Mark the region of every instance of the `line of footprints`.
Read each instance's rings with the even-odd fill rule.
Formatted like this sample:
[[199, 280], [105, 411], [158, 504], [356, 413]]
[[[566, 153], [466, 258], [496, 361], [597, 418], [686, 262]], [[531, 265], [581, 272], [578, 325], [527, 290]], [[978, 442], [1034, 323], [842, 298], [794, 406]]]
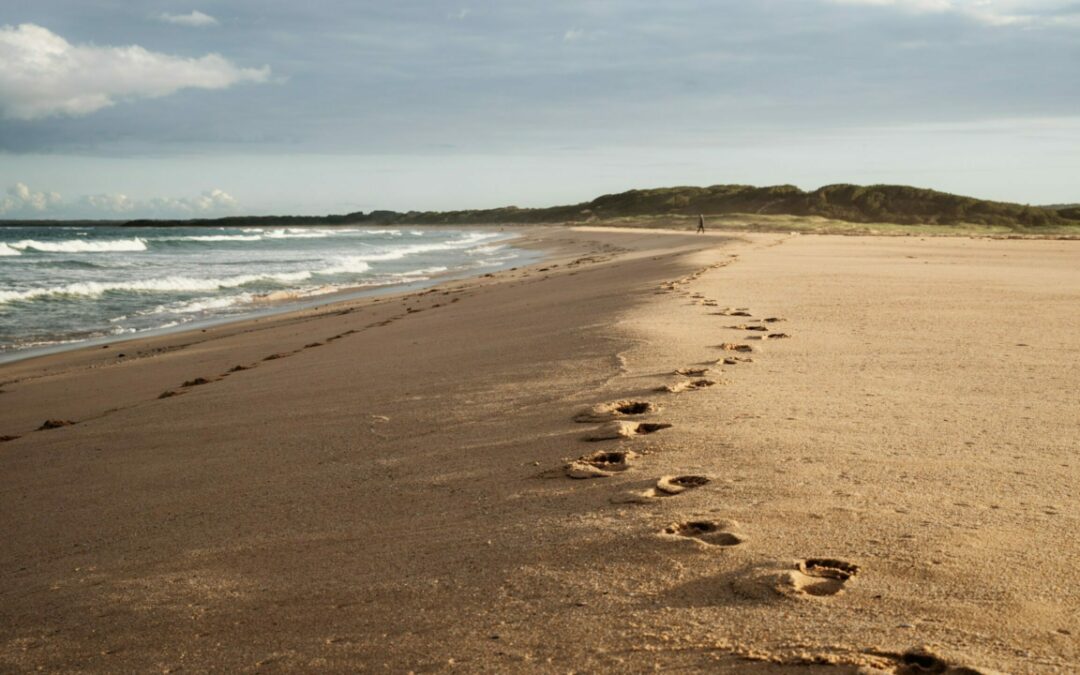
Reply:
[[[672, 428], [670, 423], [646, 421], [647, 417], [658, 412], [661, 408], [651, 401], [628, 399], [597, 404], [576, 412], [574, 422], [600, 424], [582, 436], [586, 442], [626, 441]], [[847, 582], [858, 573], [860, 567], [846, 561], [828, 558], [807, 558], [795, 562], [793, 568], [783, 571], [771, 586], [780, 593], [802, 597], [832, 596], [842, 592]], [[672, 372], [678, 379], [656, 389], [655, 393], [672, 394], [702, 390], [719, 383], [707, 377], [711, 366], [734, 366], [753, 362], [754, 345], [741, 342], [722, 342], [716, 347], [726, 354], [700, 367], [683, 367]], [[733, 547], [745, 542], [747, 538], [736, 521], [701, 519], [671, 523], [660, 532], [661, 536], [693, 540], [706, 547]], [[605, 478], [630, 469], [640, 455], [628, 448], [598, 450], [581, 456], [561, 467], [561, 475], [578, 480]], [[644, 504], [679, 495], [711, 483], [709, 475], [661, 475], [653, 486], [641, 492], [632, 491], [612, 498], [613, 503]], [[787, 320], [781, 317], [753, 318], [748, 308], [725, 308], [711, 313], [718, 316], [739, 317], [743, 322], [725, 328], [746, 332], [746, 341], [785, 339], [791, 336], [774, 330], [774, 326]], [[720, 264], [704, 268], [678, 280], [662, 284], [659, 291], [665, 293], [677, 292], [698, 304], [709, 307], [719, 307], [719, 303], [700, 294], [679, 289]]]

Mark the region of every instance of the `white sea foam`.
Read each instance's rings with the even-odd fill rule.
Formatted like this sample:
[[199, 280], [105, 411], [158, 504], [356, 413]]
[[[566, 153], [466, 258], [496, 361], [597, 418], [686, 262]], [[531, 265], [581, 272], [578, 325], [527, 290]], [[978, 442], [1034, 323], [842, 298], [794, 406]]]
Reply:
[[465, 251], [466, 254], [471, 255], [489, 255], [505, 248], [507, 246], [500, 244], [492, 244], [488, 245], [482, 245], [471, 248]]
[[240, 304], [246, 304], [251, 302], [254, 296], [250, 293], [240, 293], [240, 294], [218, 297], [203, 297], [188, 301], [171, 303], [159, 305], [151, 309], [139, 312], [140, 315], [177, 314], [185, 314], [198, 313], [224, 309]]
[[316, 272], [316, 274], [325, 275], [350, 274], [358, 274], [363, 273], [369, 270], [370, 266], [368, 262], [355, 256], [347, 256], [336, 259], [336, 264], [327, 267]]
[[184, 241], [207, 242], [242, 241], [258, 241], [262, 240], [262, 236], [256, 235], [200, 235], [172, 237], [159, 237], [153, 239], [156, 241]]
[[[279, 229], [264, 233], [263, 237], [271, 239], [296, 239], [319, 238], [326, 238], [332, 235], [327, 232], [288, 231]], [[299, 228], [291, 228], [296, 231]]]
[[151, 293], [205, 292], [228, 288], [233, 288], [259, 282], [269, 282], [288, 283], [306, 280], [312, 276], [310, 271], [301, 271], [292, 273], [252, 274], [216, 279], [202, 279], [186, 277], [173, 277], [125, 282], [104, 283], [100, 282], [80, 282], [45, 288], [35, 288], [19, 291], [0, 291], [0, 303], [32, 300], [43, 297], [54, 296], [69, 296], [98, 297], [109, 292]]
[[404, 278], [417, 277], [426, 277], [430, 275], [444, 272], [448, 270], [448, 268], [444, 266], [434, 266], [436, 267], [431, 267], [399, 273], [391, 276], [395, 276]]
[[458, 239], [440, 243], [406, 245], [393, 247], [389, 250], [382, 252], [352, 256], [355, 260], [372, 262], [396, 260], [419, 253], [467, 248], [478, 242], [498, 235], [483, 233], [474, 233]]
[[0, 256], [16, 256], [21, 255], [21, 252], [5, 243], [0, 243]]
[[98, 241], [77, 240], [47, 241], [25, 240], [6, 245], [19, 250], [29, 249], [43, 252], [57, 252], [74, 253], [97, 252], [126, 252], [143, 251], [147, 249], [146, 240], [140, 238]]

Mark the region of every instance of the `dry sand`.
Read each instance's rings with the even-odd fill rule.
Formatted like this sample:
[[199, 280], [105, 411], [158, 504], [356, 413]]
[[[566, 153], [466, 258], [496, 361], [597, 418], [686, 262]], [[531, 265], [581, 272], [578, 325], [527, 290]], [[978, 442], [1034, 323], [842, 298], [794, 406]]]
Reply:
[[[527, 233], [554, 256], [542, 265], [384, 299], [355, 301], [279, 317], [0, 365], [0, 434], [21, 437], [0, 444], [0, 671], [173, 672], [295, 671], [630, 672], [664, 669], [757, 673], [1075, 672], [1080, 666], [1077, 431], [1080, 406], [1080, 244], [1073, 242], [762, 235], [740, 236], [552, 228]], [[36, 432], [48, 420], [77, 422]]]

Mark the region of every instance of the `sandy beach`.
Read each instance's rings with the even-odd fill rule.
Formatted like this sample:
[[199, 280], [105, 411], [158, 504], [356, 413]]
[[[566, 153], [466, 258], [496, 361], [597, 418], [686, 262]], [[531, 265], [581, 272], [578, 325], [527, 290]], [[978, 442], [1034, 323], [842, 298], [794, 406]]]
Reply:
[[642, 672], [654, 669], [743, 673], [1071, 673], [1080, 669], [1080, 591], [1072, 580], [1080, 557], [1077, 454], [1080, 380], [1080, 241], [812, 236], [551, 227], [522, 230], [526, 245], [550, 252], [544, 263], [402, 294], [336, 303], [305, 311], [0, 365], [0, 596], [0, 670], [7, 672]]

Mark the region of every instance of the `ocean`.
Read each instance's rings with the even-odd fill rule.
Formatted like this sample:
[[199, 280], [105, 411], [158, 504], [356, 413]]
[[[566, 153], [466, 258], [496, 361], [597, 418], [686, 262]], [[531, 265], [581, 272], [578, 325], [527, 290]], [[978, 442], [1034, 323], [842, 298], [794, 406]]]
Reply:
[[417, 285], [450, 275], [461, 276], [527, 263], [535, 255], [504, 243], [514, 235], [485, 230], [354, 227], [299, 228], [295, 227], [218, 228], [201, 227], [137, 228], [113, 226], [24, 226], [0, 228], [0, 360], [8, 360], [47, 348], [198, 325], [296, 307], [317, 300], [319, 296], [349, 290], [373, 292], [403, 285]]

